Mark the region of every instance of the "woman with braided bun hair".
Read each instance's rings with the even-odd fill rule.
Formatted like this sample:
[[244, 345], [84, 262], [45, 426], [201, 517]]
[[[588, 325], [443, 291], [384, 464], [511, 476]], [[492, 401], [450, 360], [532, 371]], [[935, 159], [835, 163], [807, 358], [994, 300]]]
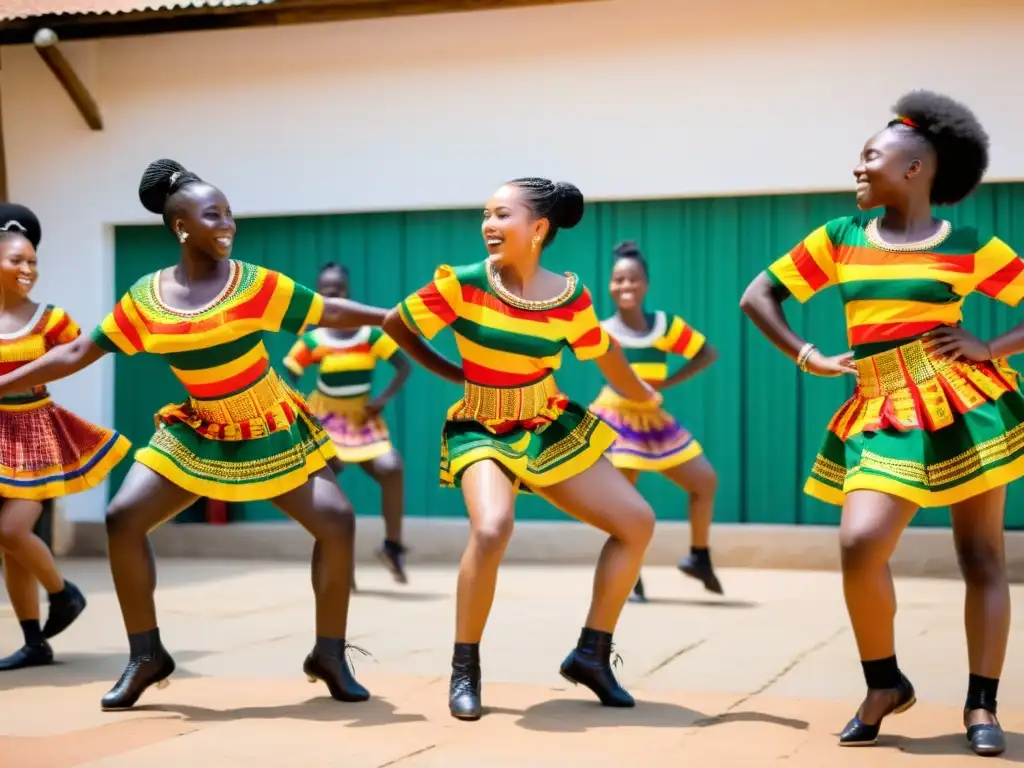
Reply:
[[[587, 409], [566, 398], [552, 377], [567, 346], [579, 360], [595, 360], [608, 381], [633, 400], [659, 404], [661, 396], [634, 375], [623, 355], [597, 320], [590, 293], [575, 274], [551, 272], [540, 265], [542, 252], [562, 230], [577, 226], [584, 212], [584, 199], [575, 185], [538, 178], [518, 178], [500, 187], [485, 205], [481, 230], [489, 258], [463, 267], [439, 266], [431, 282], [405, 299], [386, 318], [383, 329], [414, 358], [448, 380], [464, 385], [464, 396], [449, 409], [442, 433], [440, 476], [442, 486], [461, 488], [470, 520], [470, 540], [461, 561], [457, 592], [456, 627], [449, 701], [450, 712], [456, 718], [474, 720], [482, 716], [479, 646], [493, 599], [499, 565], [513, 529], [516, 492], [536, 493], [568, 514], [609, 534], [596, 569], [591, 607], [577, 645], [560, 666], [564, 678], [591, 689], [605, 706], [632, 707], [635, 700], [617, 682], [610, 666], [613, 630], [637, 577], [654, 525], [653, 511], [632, 485], [602, 456], [615, 438], [615, 432]], [[463, 364], [440, 364], [424, 342], [449, 325], [453, 329]]]
[[[45, 386], [41, 383], [8, 389], [0, 397], [0, 551], [6, 588], [24, 636], [24, 646], [0, 661], [0, 671], [52, 664], [53, 652], [47, 641], [67, 629], [86, 608], [86, 599], [74, 584], [63, 578], [47, 545], [32, 531], [42, 511], [42, 501], [77, 493], [99, 485], [130, 450], [130, 442], [117, 432], [87, 422], [53, 402]], [[43, 233], [35, 213], [21, 205], [0, 202], [0, 372], [14, 371], [81, 336], [80, 328], [62, 308], [33, 301], [28, 297], [38, 277], [38, 248]], [[49, 614], [44, 626], [40, 627], [39, 584], [48, 592]]]
[[4, 395], [72, 375], [110, 352], [131, 356], [143, 352], [163, 356], [188, 394], [186, 401], [165, 406], [156, 415], [158, 428], [148, 445], [135, 453], [135, 462], [109, 506], [106, 521], [111, 569], [129, 640], [130, 658], [120, 679], [101, 701], [102, 709], [130, 709], [149, 685], [165, 685], [176, 664], [161, 642], [154, 605], [155, 565], [146, 534], [202, 497], [235, 502], [268, 499], [313, 535], [312, 578], [316, 604], [316, 643], [302, 666], [310, 681], [323, 680], [335, 700], [364, 702], [370, 694], [355, 680], [345, 658], [354, 532], [354, 513], [334, 479], [334, 452], [330, 439], [299, 396], [286, 385], [271, 366], [263, 339], [265, 333], [283, 331], [298, 335], [309, 325], [341, 329], [380, 324], [386, 311], [338, 298], [327, 299], [280, 273], [230, 258], [237, 226], [224, 193], [173, 161], [159, 160], [147, 167], [138, 192], [146, 209], [159, 214], [182, 247], [178, 264], [138, 279], [91, 335], [55, 348], [33, 362], [0, 377], [0, 394]]
[[[1006, 485], [1024, 474], [1024, 396], [1006, 358], [1024, 350], [1024, 324], [984, 343], [961, 326], [963, 300], [974, 292], [1016, 307], [1024, 295], [1024, 261], [998, 237], [933, 217], [932, 205], [957, 205], [978, 186], [988, 165], [989, 138], [969, 108], [943, 95], [918, 90], [902, 97], [894, 107], [896, 117], [866, 142], [854, 171], [859, 209], [884, 208], [882, 215], [864, 214], [835, 219], [818, 228], [749, 285], [740, 305], [766, 337], [805, 371], [821, 376], [855, 375], [855, 394], [833, 415], [804, 492], [842, 508], [840, 539], [844, 592], [868, 691], [857, 713], [840, 735], [840, 745], [874, 745], [883, 718], [915, 704], [914, 688], [897, 663], [894, 640], [895, 594], [888, 562], [905, 528], [919, 507], [951, 507], [952, 534], [966, 588], [965, 624], [970, 672], [963, 721], [969, 746], [979, 755], [1001, 754], [1006, 739], [996, 717], [996, 695], [1009, 635], [1010, 607], [1003, 538]], [[786, 321], [781, 303], [791, 295], [801, 303], [834, 284], [844, 300], [850, 352], [828, 357], [796, 335]]]

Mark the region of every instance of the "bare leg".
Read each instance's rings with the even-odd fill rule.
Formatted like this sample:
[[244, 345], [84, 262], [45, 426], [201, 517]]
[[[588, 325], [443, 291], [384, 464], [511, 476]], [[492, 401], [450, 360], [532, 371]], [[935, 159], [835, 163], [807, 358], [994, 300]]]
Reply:
[[[628, 599], [629, 602], [638, 603], [646, 603], [645, 589], [642, 580], [642, 576], [638, 574], [636, 583]], [[628, 482], [635, 487], [639, 479], [640, 471], [636, 469], [619, 469]]]
[[40, 608], [37, 581], [28, 570], [6, 552], [0, 551], [3, 558], [3, 569], [6, 588], [15, 614], [19, 621], [24, 637], [24, 645], [10, 655], [0, 659], [0, 671], [7, 671], [26, 667], [47, 665], [53, 662], [53, 653], [43, 634], [40, 624]]
[[664, 471], [662, 475], [689, 494], [689, 512], [691, 535], [691, 547], [689, 556], [682, 558], [678, 567], [684, 573], [702, 582], [707, 590], [717, 594], [723, 594], [721, 585], [713, 569], [709, 549], [709, 539], [718, 480], [717, 474], [706, 457], [702, 454], [682, 464]]
[[615, 680], [610, 664], [612, 635], [625, 602], [637, 582], [646, 549], [653, 534], [655, 519], [653, 511], [636, 489], [606, 459], [602, 458], [591, 467], [577, 476], [537, 492], [563, 511], [609, 534], [598, 561], [589, 612], [576, 649], [570, 653], [560, 668], [561, 674], [572, 682], [582, 684], [594, 692], [605, 706], [634, 707], [634, 699]]
[[380, 485], [382, 500], [382, 514], [385, 525], [385, 540], [382, 547], [377, 551], [377, 556], [399, 584], [407, 582], [404, 566], [403, 556], [405, 551], [402, 538], [402, 526], [404, 511], [404, 468], [400, 457], [394, 450], [387, 454], [360, 465], [365, 472]]
[[39, 502], [19, 499], [7, 499], [0, 510], [0, 546], [10, 556], [17, 560], [43, 587], [50, 594], [59, 593], [64, 587], [64, 580], [57, 567], [51, 552], [43, 541], [32, 532], [42, 510], [42, 506]]
[[450, 712], [456, 718], [476, 721], [482, 714], [479, 645], [493, 601], [499, 566], [512, 534], [514, 522], [515, 491], [514, 482], [502, 466], [489, 459], [472, 465], [463, 472], [461, 485], [470, 521], [470, 537], [460, 563], [457, 593], [455, 644], [453, 655], [449, 702]]
[[868, 688], [867, 694], [857, 714], [863, 724], [874, 726], [901, 701], [902, 691], [898, 689], [899, 675], [895, 657], [894, 623], [897, 606], [894, 585], [888, 563], [903, 531], [917, 510], [916, 505], [904, 499], [874, 491], [862, 490], [848, 494], [842, 512], [840, 539], [844, 594]]
[[333, 698], [349, 702], [366, 701], [370, 693], [354, 679], [345, 658], [347, 622], [353, 572], [355, 519], [352, 507], [342, 492], [331, 469], [325, 468], [314, 475], [303, 485], [271, 500], [279, 509], [302, 525], [315, 539], [311, 564], [311, 571], [316, 607], [316, 645], [306, 659], [303, 668], [312, 683], [319, 679], [325, 682]]
[[952, 528], [961, 571], [966, 585], [964, 614], [970, 673], [967, 702], [965, 706], [965, 725], [970, 726], [981, 724], [996, 724], [996, 694], [1005, 658], [1010, 628], [1011, 604], [1006, 570], [1004, 542], [1004, 518], [1006, 491], [1005, 485], [952, 506]]
[[174, 517], [195, 501], [196, 496], [168, 480], [142, 464], [134, 463], [108, 507], [106, 519], [110, 568], [129, 641], [130, 653], [129, 662], [117, 683], [100, 701], [104, 711], [131, 708], [150, 685], [163, 685], [175, 668], [174, 661], [164, 648], [160, 639], [154, 600], [156, 573], [154, 557], [148, 534], [160, 525]]

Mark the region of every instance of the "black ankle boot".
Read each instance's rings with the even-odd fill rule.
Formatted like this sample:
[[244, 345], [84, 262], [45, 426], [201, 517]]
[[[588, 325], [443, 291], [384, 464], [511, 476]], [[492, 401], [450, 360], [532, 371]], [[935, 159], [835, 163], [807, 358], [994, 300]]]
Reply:
[[1005, 734], [998, 722], [968, 725], [968, 715], [974, 710], [984, 710], [992, 714], [994, 720], [997, 709], [997, 696], [999, 679], [970, 674], [969, 679], [968, 692], [964, 708], [964, 722], [967, 740], [973, 752], [980, 756], [996, 756], [1002, 754], [1006, 748]]
[[478, 720], [482, 715], [481, 692], [481, 669], [478, 643], [455, 643], [453, 652], [449, 699], [449, 709], [453, 717], [464, 720]]
[[[560, 673], [566, 679], [575, 684], [582, 684], [593, 692], [604, 706], [617, 707], [635, 707], [635, 700], [615, 679], [610, 662], [612, 647], [612, 634], [583, 627], [577, 647], [569, 654], [560, 667]], [[620, 661], [617, 655], [616, 662]]]
[[367, 701], [370, 697], [370, 692], [357, 681], [349, 667], [345, 652], [349, 647], [368, 655], [365, 651], [354, 646], [347, 645], [344, 639], [318, 637], [314, 649], [306, 658], [303, 665], [303, 670], [311, 683], [321, 680], [326, 684], [331, 696], [336, 700], [350, 703]]
[[122, 675], [110, 691], [101, 698], [101, 710], [118, 710], [131, 708], [146, 689], [155, 684], [159, 690], [169, 685], [169, 678], [176, 668], [174, 660], [162, 645], [157, 628], [148, 632], [129, 635], [130, 651], [129, 661]]
[[17, 669], [49, 665], [53, 663], [53, 655], [51, 647], [44, 641], [33, 644], [27, 644], [10, 655], [0, 659], [0, 671], [12, 671]]
[[376, 553], [379, 560], [389, 571], [392, 575], [395, 581], [405, 585], [408, 581], [404, 565], [404, 558], [406, 553], [406, 549], [401, 543], [388, 540], [385, 540], [382, 546]]
[[713, 569], [708, 548], [691, 548], [691, 554], [680, 560], [677, 567], [682, 572], [690, 577], [702, 582], [706, 590], [719, 595], [724, 594], [722, 586]]
[[84, 596], [76, 585], [65, 579], [65, 588], [59, 592], [49, 595], [49, 614], [43, 630], [44, 637], [48, 639], [57, 636], [71, 625], [85, 609], [87, 602]]

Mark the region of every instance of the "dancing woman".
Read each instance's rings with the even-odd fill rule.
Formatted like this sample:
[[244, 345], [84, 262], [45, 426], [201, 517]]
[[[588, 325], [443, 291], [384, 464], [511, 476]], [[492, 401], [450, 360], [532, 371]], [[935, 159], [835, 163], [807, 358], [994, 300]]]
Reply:
[[[52, 664], [54, 655], [48, 641], [69, 627], [86, 608], [86, 599], [73, 582], [63, 578], [47, 545], [32, 531], [42, 511], [42, 501], [76, 493], [99, 485], [130, 449], [130, 442], [118, 433], [87, 422], [52, 402], [45, 386], [23, 386], [0, 397], [0, 547], [6, 588], [24, 636], [24, 646], [0, 661], [0, 671]], [[46, 351], [79, 338], [81, 330], [63, 309], [34, 302], [28, 297], [38, 277], [37, 249], [41, 240], [41, 226], [36, 216], [24, 206], [0, 203], [0, 372], [11, 372], [44, 355]], [[40, 627], [39, 583], [48, 591], [49, 613], [45, 626]]]
[[[969, 745], [979, 755], [1000, 754], [1006, 741], [996, 716], [996, 695], [1009, 633], [1010, 610], [1003, 537], [1006, 485], [1024, 473], [1024, 397], [1006, 358], [1024, 350], [1024, 323], [984, 344], [961, 327], [963, 299], [974, 291], [1014, 307], [1024, 298], [1024, 262], [999, 238], [932, 217], [932, 205], [957, 205], [978, 186], [988, 165], [989, 137], [969, 109], [943, 95], [920, 91], [902, 96], [888, 125], [868, 140], [854, 171], [859, 209], [885, 208], [881, 216], [863, 215], [835, 219], [818, 228], [749, 285], [740, 305], [764, 335], [803, 370], [820, 376], [857, 375], [855, 394], [834, 414], [805, 488], [807, 494], [842, 507], [840, 534], [844, 591], [868, 690], [858, 712], [839, 736], [842, 746], [874, 745], [883, 717], [906, 710], [915, 703], [915, 690], [897, 663], [894, 641], [895, 594], [888, 562], [903, 531], [918, 508], [950, 505], [953, 537], [966, 587], [965, 620], [970, 671], [963, 720]], [[781, 303], [791, 295], [801, 302], [836, 284], [844, 300], [850, 352], [828, 358], [795, 334], [786, 321]]]
[[[407, 357], [400, 352], [395, 342], [378, 327], [364, 326], [353, 331], [342, 331], [320, 328], [307, 332], [294, 345], [283, 363], [295, 385], [308, 366], [316, 364], [319, 368], [316, 388], [308, 399], [309, 406], [331, 438], [339, 461], [343, 464], [356, 464], [381, 487], [382, 513], [385, 524], [385, 539], [376, 556], [399, 583], [406, 583], [402, 529], [404, 498], [403, 463], [391, 442], [388, 427], [381, 414], [385, 406], [399, 392], [411, 373], [411, 367]], [[330, 262], [321, 269], [317, 285], [317, 292], [326, 298], [349, 298], [349, 274], [345, 266]], [[370, 397], [373, 372], [379, 361], [388, 361], [396, 373], [388, 385], [377, 397]]]
[[[663, 409], [652, 410], [647, 403], [633, 403], [610, 386], [605, 386], [589, 409], [612, 426], [618, 434], [607, 455], [612, 464], [620, 469], [634, 485], [640, 472], [648, 471], [660, 474], [688, 493], [691, 540], [690, 554], [677, 564], [682, 572], [702, 582], [707, 590], [719, 594], [723, 591], [711, 563], [709, 540], [718, 477], [696, 439]], [[633, 240], [617, 245], [609, 290], [616, 307], [616, 314], [602, 321], [602, 325], [622, 349], [636, 375], [658, 390], [663, 391], [692, 378], [717, 360], [717, 351], [702, 335], [678, 316], [659, 311], [645, 312], [644, 302], [649, 286], [648, 264]], [[669, 376], [668, 355], [681, 355], [687, 362]], [[646, 600], [642, 580], [638, 578], [630, 600], [642, 603]]]
[[[479, 645], [494, 596], [498, 568], [512, 532], [516, 491], [536, 493], [567, 513], [610, 534], [597, 564], [591, 607], [577, 645], [560, 666], [562, 676], [593, 691], [605, 706], [632, 707], [635, 701], [615, 679], [610, 664], [612, 633], [639, 571], [654, 525], [653, 511], [636, 490], [603, 456], [616, 434], [597, 417], [562, 394], [552, 378], [566, 346], [581, 360], [595, 360], [607, 379], [629, 398], [658, 406], [660, 395], [635, 377], [622, 354], [598, 323], [589, 292], [575, 274], [550, 272], [540, 266], [541, 254], [561, 230], [576, 226], [583, 214], [585, 200], [573, 185], [536, 178], [520, 178], [503, 185], [485, 205], [481, 232], [490, 258], [464, 267], [439, 266], [431, 283], [408, 297], [385, 319], [384, 330], [415, 359], [448, 380], [464, 384], [464, 397], [450, 408], [442, 435], [440, 478], [443, 486], [461, 487], [470, 519], [470, 539], [460, 565], [449, 707], [453, 717], [474, 720], [481, 716]], [[461, 368], [438, 357], [421, 339], [431, 339], [445, 326], [452, 326], [462, 360]]]
[[102, 709], [130, 709], [149, 685], [164, 684], [176, 665], [161, 642], [154, 604], [155, 566], [147, 534], [202, 497], [228, 501], [270, 500], [314, 535], [312, 573], [316, 602], [316, 644], [302, 666], [310, 680], [323, 679], [335, 700], [365, 701], [370, 695], [354, 678], [344, 657], [355, 519], [329, 465], [337, 461], [328, 435], [312, 416], [302, 398], [289, 389], [270, 365], [263, 338], [265, 332], [301, 333], [308, 325], [348, 329], [380, 323], [386, 312], [341, 299], [326, 299], [282, 274], [230, 258], [237, 226], [224, 193], [173, 161], [158, 160], [145, 169], [138, 192], [145, 209], [159, 214], [182, 246], [179, 264], [140, 278], [91, 335], [53, 349], [37, 360], [0, 377], [0, 395], [70, 376], [109, 353], [162, 355], [188, 393], [187, 401], [162, 408], [156, 416], [158, 428], [148, 445], [135, 453], [135, 462], [108, 508], [106, 520], [112, 576], [129, 638], [130, 658], [122, 676], [101, 701]]

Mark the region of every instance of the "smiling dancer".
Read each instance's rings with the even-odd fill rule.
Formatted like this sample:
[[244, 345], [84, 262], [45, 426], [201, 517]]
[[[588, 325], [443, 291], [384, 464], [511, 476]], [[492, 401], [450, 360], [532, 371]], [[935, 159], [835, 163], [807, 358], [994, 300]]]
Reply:
[[120, 679], [102, 699], [102, 709], [129, 709], [149, 685], [164, 684], [176, 666], [161, 641], [154, 604], [155, 566], [147, 534], [203, 496], [224, 501], [270, 500], [314, 536], [312, 573], [316, 602], [316, 643], [302, 666], [310, 680], [323, 679], [335, 700], [364, 702], [370, 695], [352, 676], [345, 655], [355, 517], [329, 465], [337, 461], [329, 438], [301, 398], [288, 388], [270, 365], [263, 339], [266, 332], [300, 333], [311, 324], [340, 329], [379, 324], [386, 312], [342, 299], [326, 299], [280, 273], [230, 259], [237, 225], [224, 193], [171, 160], [152, 162], [142, 177], [139, 194], [145, 209], [159, 214], [182, 248], [179, 264], [140, 278], [91, 336], [57, 347], [28, 365], [0, 377], [0, 395], [67, 377], [112, 352], [130, 356], [142, 352], [162, 355], [189, 394], [187, 401], [162, 408], [156, 416], [159, 427], [147, 446], [135, 453], [135, 462], [109, 506], [106, 519], [111, 569], [129, 640], [130, 659]]
[[[130, 442], [118, 433], [86, 422], [53, 402], [45, 386], [40, 384], [6, 392], [0, 399], [0, 547], [6, 588], [24, 636], [24, 646], [0, 661], [0, 671], [52, 664], [53, 653], [48, 641], [69, 627], [86, 608], [86, 601], [78, 587], [62, 576], [47, 545], [32, 531], [42, 511], [42, 501], [76, 493], [99, 485], [130, 449]], [[34, 302], [28, 297], [38, 277], [38, 247], [42, 236], [40, 223], [32, 211], [21, 205], [0, 203], [0, 373], [15, 371], [55, 347], [75, 340], [81, 334], [78, 326], [62, 308]], [[39, 584], [49, 593], [49, 614], [46, 624], [40, 628]]]
[[[589, 292], [575, 274], [550, 272], [539, 265], [542, 253], [561, 229], [573, 228], [583, 216], [584, 200], [576, 186], [537, 178], [520, 178], [503, 185], [485, 205], [481, 230], [490, 258], [464, 267], [439, 266], [430, 284], [411, 295], [389, 314], [383, 328], [411, 355], [440, 376], [464, 385], [464, 397], [450, 408], [441, 439], [441, 484], [462, 489], [470, 520], [470, 539], [460, 565], [449, 707], [454, 717], [473, 720], [481, 716], [481, 676], [479, 646], [493, 599], [499, 565], [513, 529], [516, 491], [538, 493], [561, 510], [608, 533], [596, 570], [591, 607], [577, 645], [560, 666], [561, 675], [592, 690], [605, 706], [632, 707], [635, 701], [615, 679], [610, 664], [613, 631], [638, 574], [654, 525], [653, 511], [634, 487], [602, 456], [616, 436], [613, 430], [583, 407], [569, 400], [558, 388], [553, 377], [566, 347], [580, 360], [595, 360], [605, 377], [630, 398], [658, 407], [660, 395], [634, 376], [622, 353], [598, 323]], [[430, 339], [448, 325], [453, 328], [462, 360], [461, 368], [439, 358], [421, 339]]]
[[[353, 331], [342, 331], [320, 328], [307, 332], [294, 345], [283, 363], [296, 385], [306, 368], [315, 364], [318, 368], [316, 388], [308, 399], [309, 406], [331, 438], [340, 463], [357, 465], [380, 486], [386, 537], [376, 555], [398, 583], [407, 583], [404, 561], [405, 549], [402, 542], [402, 526], [404, 510], [404, 481], [402, 460], [392, 444], [387, 425], [381, 414], [384, 408], [401, 389], [411, 373], [411, 365], [392, 339], [379, 328], [364, 326]], [[322, 266], [316, 288], [322, 296], [348, 299], [349, 295], [349, 275], [346, 267], [332, 262]], [[373, 373], [379, 361], [388, 361], [396, 373], [386, 388], [376, 397], [370, 398]]]
[[[999, 238], [933, 216], [932, 205], [957, 205], [978, 186], [988, 165], [989, 137], [970, 110], [946, 96], [916, 91], [901, 98], [894, 109], [897, 116], [867, 141], [855, 170], [857, 203], [862, 212], [883, 207], [884, 214], [837, 218], [818, 228], [750, 284], [740, 304], [760, 330], [803, 371], [826, 377], [857, 373], [855, 394], [834, 414], [805, 489], [809, 495], [842, 507], [840, 534], [844, 591], [868, 690], [860, 708], [840, 736], [842, 746], [874, 745], [884, 716], [905, 711], [915, 703], [915, 690], [897, 662], [894, 637], [895, 594], [888, 562], [903, 531], [919, 507], [951, 507], [952, 533], [966, 587], [965, 612], [969, 672], [963, 721], [971, 748], [979, 755], [1000, 754], [1006, 741], [996, 716], [996, 696], [1011, 624], [1004, 550], [1006, 484], [1024, 475], [1024, 398], [1006, 358], [1024, 350], [1024, 323], [984, 344], [961, 327], [963, 300], [974, 292], [1016, 307], [1024, 295], [1024, 262]], [[828, 357], [796, 335], [786, 321], [781, 302], [793, 295], [801, 303], [831, 286], [838, 286], [844, 302], [851, 353]]]
[[[606, 385], [589, 409], [614, 428], [618, 435], [608, 452], [608, 459], [635, 484], [641, 471], [657, 472], [689, 494], [690, 554], [677, 564], [682, 572], [702, 582], [708, 591], [718, 594], [724, 592], [711, 564], [709, 540], [718, 477], [695, 438], [663, 409], [653, 410], [645, 403], [634, 403]], [[645, 312], [644, 302], [649, 286], [648, 265], [634, 241], [626, 241], [616, 247], [609, 292], [616, 306], [616, 314], [602, 321], [603, 328], [618, 342], [636, 375], [658, 390], [663, 391], [690, 379], [715, 362], [718, 353], [705, 337], [678, 316], [659, 311]], [[668, 355], [681, 355], [687, 362], [669, 376]], [[631, 597], [634, 602], [646, 602], [642, 580], [638, 578]]]

